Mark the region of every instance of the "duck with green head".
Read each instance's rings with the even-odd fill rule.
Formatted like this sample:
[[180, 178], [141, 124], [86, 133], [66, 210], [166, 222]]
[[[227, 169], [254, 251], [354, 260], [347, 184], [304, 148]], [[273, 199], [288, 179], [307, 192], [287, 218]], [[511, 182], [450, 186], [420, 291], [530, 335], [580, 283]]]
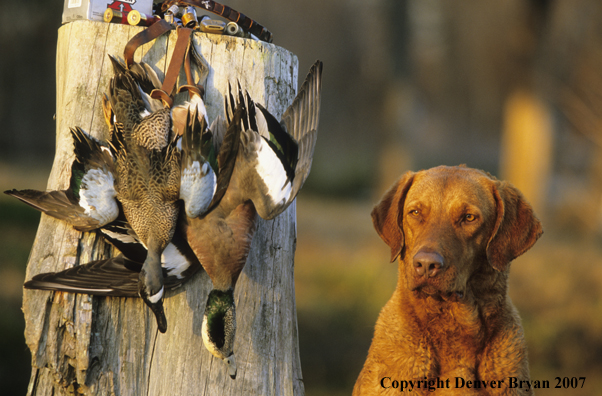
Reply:
[[322, 63], [318, 60], [312, 67], [298, 94], [279, 122], [262, 106], [256, 103], [239, 89], [236, 101], [231, 93], [226, 99], [226, 117], [228, 121], [228, 130], [223, 144], [229, 146], [229, 150], [220, 150], [218, 182], [216, 194], [206, 214], [196, 217], [180, 217], [180, 225], [189, 243], [211, 280], [213, 287], [208, 296], [202, 326], [203, 341], [208, 350], [227, 364], [230, 376], [236, 377], [237, 367], [233, 350], [236, 328], [234, 288], [246, 261], [257, 224], [257, 214], [267, 220], [272, 219], [284, 211], [294, 199], [309, 174], [317, 135], [320, 101]]

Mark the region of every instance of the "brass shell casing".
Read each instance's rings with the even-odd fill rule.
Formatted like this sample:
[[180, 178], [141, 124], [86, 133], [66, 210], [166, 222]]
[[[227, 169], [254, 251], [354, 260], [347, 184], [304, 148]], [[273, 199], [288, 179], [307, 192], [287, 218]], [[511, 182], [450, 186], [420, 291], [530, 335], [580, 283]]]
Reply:
[[129, 25], [136, 26], [151, 26], [158, 19], [154, 16], [149, 16], [140, 12], [136, 10], [133, 10], [128, 13], [127, 17], [127, 21]]
[[122, 23], [123, 19], [123, 13], [120, 11], [114, 9], [108, 8], [107, 8], [103, 14], [103, 18], [104, 22], [109, 23]]
[[192, 7], [188, 6], [190, 7], [186, 7], [185, 11], [182, 16], [181, 18], [182, 22], [182, 25], [188, 28], [194, 28], [198, 24], [196, 10]]

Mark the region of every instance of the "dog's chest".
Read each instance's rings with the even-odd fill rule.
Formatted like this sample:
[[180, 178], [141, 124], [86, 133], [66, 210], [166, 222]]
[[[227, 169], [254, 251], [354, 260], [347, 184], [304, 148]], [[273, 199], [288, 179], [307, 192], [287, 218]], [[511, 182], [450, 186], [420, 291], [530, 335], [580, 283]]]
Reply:
[[426, 306], [415, 306], [419, 311], [415, 311], [407, 317], [407, 321], [403, 324], [407, 327], [401, 331], [407, 334], [423, 334], [419, 341], [420, 345], [414, 352], [422, 351], [423, 356], [419, 359], [427, 359], [432, 361], [429, 365], [436, 372], [429, 372], [428, 376], [433, 375], [437, 376], [452, 372], [457, 372], [458, 368], [465, 368], [471, 371], [477, 368], [485, 341], [486, 333], [478, 311], [471, 307], [457, 304], [431, 305], [426, 302]]

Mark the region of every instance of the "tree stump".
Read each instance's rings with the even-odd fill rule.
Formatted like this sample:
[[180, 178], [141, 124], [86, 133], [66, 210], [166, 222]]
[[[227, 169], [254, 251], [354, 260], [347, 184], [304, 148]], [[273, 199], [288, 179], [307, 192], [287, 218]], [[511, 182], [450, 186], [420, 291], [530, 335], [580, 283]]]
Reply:
[[[238, 326], [234, 348], [238, 367], [237, 379], [231, 379], [224, 364], [209, 353], [202, 343], [201, 325], [207, 295], [211, 288], [210, 278], [202, 271], [182, 287], [166, 293], [165, 306], [168, 328], [165, 334], [158, 333], [154, 316], [140, 298], [114, 298], [24, 289], [23, 309], [26, 322], [25, 338], [32, 355], [32, 371], [28, 395], [278, 395], [304, 395], [299, 356], [294, 285], [294, 255], [296, 244], [295, 204], [273, 221], [260, 221], [246, 265], [235, 290]], [[56, 154], [47, 189], [63, 189], [68, 187], [71, 163], [74, 157], [69, 127], [79, 126], [97, 138], [108, 139], [108, 130], [102, 115], [101, 97], [106, 91], [113, 72], [107, 53], [122, 57], [124, 46], [142, 28], [123, 25], [76, 20], [59, 28], [57, 56], [57, 130]], [[234, 37], [194, 33], [194, 46], [210, 66], [205, 82], [206, 104], [210, 121], [224, 112], [224, 98], [229, 82], [235, 86], [237, 82], [278, 118], [295, 96], [298, 70], [297, 57], [288, 51], [273, 45]], [[119, 253], [94, 233], [80, 233], [64, 222], [42, 215], [27, 269], [27, 280], [39, 273], [61, 270]], [[173, 31], [138, 49], [135, 60], [148, 62], [163, 77], [176, 41], [176, 35]], [[176, 98], [176, 104], [186, 98]], [[183, 71], [179, 78], [185, 82]]]

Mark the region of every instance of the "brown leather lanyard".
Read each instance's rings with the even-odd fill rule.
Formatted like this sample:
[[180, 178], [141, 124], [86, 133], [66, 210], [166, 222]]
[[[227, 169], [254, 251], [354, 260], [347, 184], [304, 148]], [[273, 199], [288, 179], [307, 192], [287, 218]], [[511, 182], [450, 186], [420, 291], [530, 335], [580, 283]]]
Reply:
[[165, 11], [173, 4], [186, 4], [201, 8], [221, 16], [231, 21], [235, 22], [246, 31], [254, 35], [261, 40], [270, 43], [272, 42], [272, 33], [264, 27], [252, 19], [227, 6], [221, 4], [212, 0], [166, 0], [162, 6], [162, 10]]
[[[180, 70], [185, 58], [187, 59], [185, 66], [187, 79], [189, 85], [194, 85], [190, 71], [189, 48], [192, 29], [178, 27], [177, 30], [178, 37], [176, 43], [161, 89], [156, 89], [152, 91], [150, 96], [154, 98], [163, 100], [167, 105], [171, 107], [173, 103], [173, 93]], [[134, 54], [138, 47], [151, 41], [163, 34], [171, 30], [172, 26], [166, 20], [161, 20], [152, 25], [148, 28], [135, 35], [126, 45], [124, 52], [124, 56], [127, 69], [134, 63]]]
[[138, 47], [151, 41], [163, 34], [171, 30], [172, 26], [165, 20], [161, 20], [140, 32], [130, 39], [125, 48], [124, 53], [124, 58], [128, 69], [134, 62], [134, 53]]
[[176, 43], [164, 81], [161, 89], [170, 96], [172, 96], [175, 86], [184, 58], [188, 51], [192, 29], [179, 27], [177, 30], [178, 37]]

